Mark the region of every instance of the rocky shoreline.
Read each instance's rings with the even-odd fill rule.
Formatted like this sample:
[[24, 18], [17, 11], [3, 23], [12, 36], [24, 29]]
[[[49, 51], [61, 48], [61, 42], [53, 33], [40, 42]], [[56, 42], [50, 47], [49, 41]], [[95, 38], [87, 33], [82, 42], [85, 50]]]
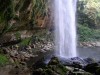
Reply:
[[100, 47], [100, 42], [98, 41], [94, 41], [96, 42], [80, 42], [77, 44], [81, 47]]
[[32, 72], [33, 72], [32, 75], [100, 75], [100, 62], [96, 62], [96, 61], [90, 58], [82, 59], [78, 57], [73, 58], [66, 60], [62, 60], [61, 58], [61, 60], [56, 57], [52, 57], [48, 63], [49, 64], [41, 63], [37, 62], [37, 63], [33, 65]]
[[[92, 59], [88, 59], [88, 61], [91, 60], [90, 62], [92, 63], [88, 63], [84, 65], [85, 64], [79, 64], [84, 62], [79, 62], [80, 60], [83, 61], [79, 58], [77, 58], [78, 62], [76, 62], [76, 59], [74, 63], [74, 59], [71, 61], [70, 62], [72, 62], [73, 63], [69, 63], [69, 59], [68, 61], [67, 59], [66, 62], [57, 58], [56, 57], [52, 58], [51, 59], [48, 63], [48, 64], [43, 63], [43, 61], [41, 61], [42, 56], [45, 59], [46, 56], [47, 58], [46, 53], [48, 56], [48, 53], [46, 52], [53, 51], [54, 49], [54, 45], [55, 47], [53, 40], [49, 38], [51, 37], [50, 34], [44, 34], [48, 36], [44, 36], [47, 38], [42, 37], [42, 34], [39, 36], [34, 37], [32, 41], [33, 43], [30, 44], [26, 46], [14, 45], [13, 45], [6, 47], [2, 47], [0, 53], [7, 55], [8, 58], [10, 62], [10, 64], [12, 68], [8, 70], [13, 74], [12, 75], [21, 75], [20, 74], [24, 75], [28, 75], [24, 73], [22, 74], [22, 72], [27, 72], [28, 70], [29, 74], [30, 75], [100, 75], [100, 67], [99, 69], [100, 65], [99, 62], [95, 62], [95, 60], [92, 61]], [[84, 47], [100, 47], [100, 42], [81, 42], [77, 44], [79, 45], [77, 46]], [[93, 74], [90, 69], [93, 68]], [[15, 71], [14, 74], [12, 69], [15, 69]], [[87, 68], [85, 67], [89, 65], [89, 66], [91, 67]], [[24, 71], [24, 68], [27, 68], [27, 70], [25, 69]], [[42, 65], [41, 67], [39, 66]], [[95, 71], [94, 69], [95, 67]], [[11, 74], [8, 74], [10, 75], [11, 75]], [[37, 38], [38, 37], [40, 38]], [[30, 62], [32, 63], [29, 63]], [[39, 63], [40, 62], [42, 63]], [[17, 70], [18, 69], [20, 70]], [[15, 74], [16, 73], [18, 74]], [[31, 74], [32, 73], [34, 74]]]

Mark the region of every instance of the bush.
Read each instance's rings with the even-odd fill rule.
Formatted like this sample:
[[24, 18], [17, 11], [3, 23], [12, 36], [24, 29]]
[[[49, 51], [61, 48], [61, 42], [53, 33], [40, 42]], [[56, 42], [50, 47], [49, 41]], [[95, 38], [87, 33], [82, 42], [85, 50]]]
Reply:
[[79, 41], [91, 41], [92, 36], [93, 34], [93, 30], [89, 28], [86, 26], [82, 25], [78, 25], [78, 33]]
[[79, 23], [78, 28], [78, 32], [77, 30], [78, 34], [79, 41], [99, 41], [100, 39], [100, 30], [98, 29], [92, 29], [85, 25], [80, 25]]
[[94, 29], [93, 35], [94, 41], [100, 41], [100, 29], [96, 29], [95, 31]]

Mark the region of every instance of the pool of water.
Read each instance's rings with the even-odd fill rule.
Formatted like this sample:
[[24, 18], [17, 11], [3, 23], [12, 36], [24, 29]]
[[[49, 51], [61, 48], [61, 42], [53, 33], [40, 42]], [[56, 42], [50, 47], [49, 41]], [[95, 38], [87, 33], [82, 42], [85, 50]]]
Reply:
[[79, 47], [77, 50], [79, 58], [80, 57], [87, 58], [88, 57], [93, 58], [97, 60], [100, 60], [100, 47], [96, 47], [92, 48], [87, 47], [81, 48], [83, 47]]

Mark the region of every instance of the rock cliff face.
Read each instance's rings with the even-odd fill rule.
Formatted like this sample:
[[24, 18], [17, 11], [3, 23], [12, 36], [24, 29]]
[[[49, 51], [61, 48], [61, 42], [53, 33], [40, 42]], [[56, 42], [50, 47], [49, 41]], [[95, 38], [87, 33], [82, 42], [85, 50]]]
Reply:
[[[48, 12], [49, 12], [49, 6], [47, 6], [48, 4], [49, 3], [45, 0], [38, 0], [40, 1], [36, 0], [12, 0], [14, 1], [10, 0], [5, 1], [7, 0], [1, 0], [0, 3], [0, 11], [1, 9], [0, 14], [1, 12], [0, 19], [0, 26], [3, 27], [5, 27], [1, 24], [6, 24], [3, 22], [7, 21], [7, 24], [10, 26], [14, 27], [14, 29], [16, 29], [14, 30], [21, 28], [19, 27], [23, 27], [27, 29], [28, 28], [26, 27], [31, 28], [36, 25], [40, 26], [41, 27], [45, 26], [46, 23], [50, 15]], [[17, 25], [17, 28], [15, 28], [16, 27]]]
[[5, 33], [10, 32], [16, 33], [16, 31], [30, 30], [34, 30], [35, 28], [38, 29], [36, 28], [42, 29], [40, 28], [50, 27], [51, 20], [50, 17], [51, 19], [50, 15], [51, 17], [50, 5], [50, 1], [46, 0], [0, 0], [0, 35], [4, 35], [3, 34], [5, 35]]

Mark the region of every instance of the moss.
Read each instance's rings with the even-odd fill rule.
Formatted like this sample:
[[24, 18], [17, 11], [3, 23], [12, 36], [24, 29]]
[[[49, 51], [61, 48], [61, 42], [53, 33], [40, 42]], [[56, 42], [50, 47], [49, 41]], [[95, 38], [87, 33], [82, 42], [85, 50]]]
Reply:
[[56, 65], [60, 63], [57, 57], [53, 57], [52, 59], [51, 57], [51, 61], [47, 64], [50, 65]]
[[46, 65], [44, 65], [46, 66], [40, 69], [39, 68], [34, 71], [33, 70], [33, 75], [37, 75], [35, 74], [40, 75], [65, 75], [68, 71], [65, 66], [62, 65], [59, 61], [57, 57], [52, 57], [54, 58], [51, 58], [50, 62]]
[[57, 57], [53, 57], [52, 59], [51, 57], [51, 60], [48, 64], [48, 69], [50, 69], [56, 73], [60, 75], [65, 75], [67, 72], [68, 71], [65, 66], [62, 65], [59, 61]]

